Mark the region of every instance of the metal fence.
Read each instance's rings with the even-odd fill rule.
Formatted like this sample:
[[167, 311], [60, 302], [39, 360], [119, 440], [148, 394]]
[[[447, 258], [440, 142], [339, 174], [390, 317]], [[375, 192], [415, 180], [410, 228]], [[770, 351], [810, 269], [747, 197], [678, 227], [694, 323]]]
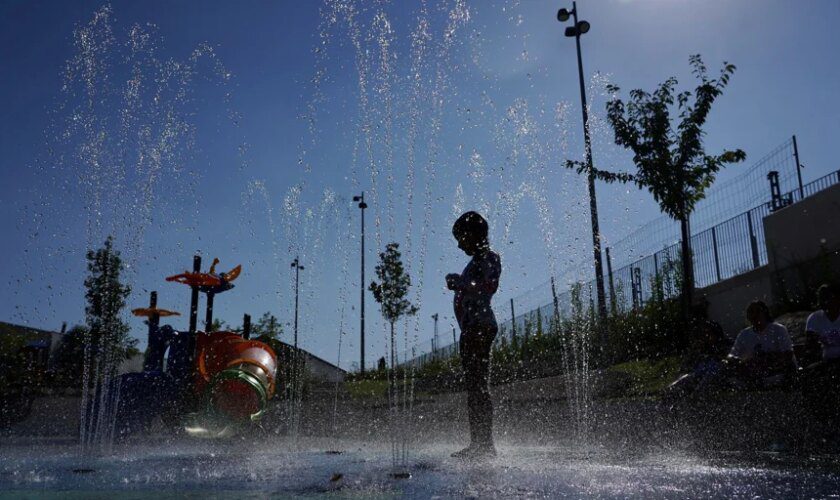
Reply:
[[[775, 176], [776, 190], [768, 189], [767, 180], [762, 181], [765, 201], [733, 217], [705, 228], [690, 237], [696, 288], [702, 288], [768, 264], [768, 259], [763, 224], [763, 219], [775, 210], [799, 201], [832, 186], [840, 183], [840, 169], [801, 186], [794, 182], [796, 171], [781, 175], [775, 170], [760, 170], [761, 165], [777, 166], [783, 163], [779, 157], [791, 145], [795, 144], [795, 140], [782, 145], [737, 179], [748, 182], [752, 191], [756, 190], [757, 172], [766, 178]], [[509, 341], [516, 337], [523, 337], [540, 322], [544, 324], [554, 318], [555, 308], [560, 316], [567, 318], [576, 312], [586, 314], [595, 310], [595, 279], [578, 284], [573, 289], [557, 293], [553, 281], [544, 283], [523, 295], [509, 300], [509, 304], [498, 304], [510, 309], [510, 319], [501, 322], [497, 342]], [[665, 245], [661, 249], [616, 269], [612, 269], [612, 258], [615, 254], [615, 248], [606, 248], [607, 272], [606, 276], [608, 307], [614, 310], [625, 311], [641, 306], [653, 296], [656, 279], [679, 271], [681, 259], [680, 242], [676, 241]], [[449, 357], [457, 353], [457, 341], [450, 344], [435, 340], [414, 347], [411, 353], [404, 353], [404, 362], [421, 365], [433, 360]], [[674, 296], [679, 293], [677, 287], [663, 286], [664, 296]], [[523, 307], [523, 303], [530, 303], [523, 313], [516, 314], [515, 307]], [[649, 232], [653, 226], [646, 224], [638, 232]], [[635, 233], [620, 243], [640, 236]], [[733, 183], [728, 183], [723, 189], [732, 190]], [[669, 221], [672, 226], [679, 227], [675, 221]], [[781, 186], [787, 186], [786, 192], [781, 192]], [[543, 304], [535, 307], [535, 301]]]

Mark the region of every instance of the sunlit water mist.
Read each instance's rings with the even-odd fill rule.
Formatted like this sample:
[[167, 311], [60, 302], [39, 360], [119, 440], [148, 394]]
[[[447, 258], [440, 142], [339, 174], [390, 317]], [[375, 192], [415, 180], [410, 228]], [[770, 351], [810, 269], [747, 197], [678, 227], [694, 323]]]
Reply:
[[[112, 8], [107, 5], [97, 10], [89, 21], [78, 26], [73, 34], [73, 54], [64, 67], [62, 84], [46, 139], [45, 153], [35, 164], [44, 184], [31, 206], [24, 207], [24, 219], [32, 219], [31, 244], [47, 249], [39, 260], [26, 261], [25, 281], [46, 280], [59, 296], [78, 294], [78, 285], [61, 277], [74, 275], [86, 250], [101, 247], [107, 236], [113, 236], [124, 265], [121, 280], [137, 292], [142, 270], [153, 268], [162, 248], [149, 251], [146, 235], [176, 227], [187, 233], [195, 229], [189, 214], [183, 215], [183, 203], [197, 202], [196, 184], [201, 173], [187, 166], [195, 158], [196, 128], [192, 121], [198, 106], [195, 90], [198, 83], [213, 82], [219, 86], [219, 106], [233, 123], [238, 119], [229, 107], [229, 94], [225, 88], [231, 76], [208, 43], [197, 46], [184, 61], [162, 57], [161, 40], [154, 25], [133, 24], [127, 28], [116, 22]], [[115, 325], [105, 324], [95, 343], [88, 331], [85, 345], [82, 389], [80, 439], [84, 453], [109, 453], [112, 446], [116, 405], [119, 399], [118, 368], [121, 362], [121, 342]], [[35, 313], [50, 314], [48, 304]], [[83, 238], [73, 232], [80, 226], [84, 228]]]
[[[444, 273], [459, 271], [465, 261], [449, 235], [451, 222], [462, 210], [479, 209], [491, 220], [493, 242], [505, 265], [498, 304], [551, 275], [561, 288], [588, 277], [588, 219], [582, 178], [562, 168], [563, 159], [581, 157], [575, 106], [561, 99], [512, 88], [486, 66], [494, 52], [480, 13], [497, 7], [460, 1], [424, 2], [402, 13], [392, 5], [337, 0], [323, 2], [313, 58], [314, 69], [302, 115], [305, 130], [298, 144], [298, 183], [280, 187], [253, 177], [247, 166], [248, 145], [239, 146], [236, 180], [242, 197], [236, 248], [255, 271], [272, 269], [270, 284], [254, 297], [269, 296], [285, 327], [283, 341], [290, 341], [294, 286], [288, 263], [297, 256], [307, 268], [301, 275], [299, 338], [302, 346], [351, 368], [359, 344], [355, 336], [342, 335], [358, 314], [351, 291], [362, 285], [351, 270], [358, 250], [357, 216], [349, 197], [364, 189], [374, 216], [368, 234], [369, 261], [391, 240], [399, 241], [412, 283], [411, 299], [422, 311], [400, 324], [396, 357], [403, 363], [421, 352], [419, 344], [430, 337], [429, 315], [439, 311], [449, 317], [449, 296], [441, 284]], [[38, 166], [55, 182], [83, 194], [84, 210], [75, 210], [70, 199], [44, 200], [31, 213], [43, 229], [32, 240], [40, 245], [45, 232], [53, 242], [74, 240], [64, 229], [48, 227], [51, 213], [82, 214], [87, 232], [82, 249], [98, 246], [106, 234], [115, 234], [128, 264], [129, 285], [143, 269], [159, 274], [163, 252], [188, 254], [217, 244], [202, 238], [197, 220], [205, 218], [198, 171], [190, 166], [196, 156], [197, 129], [188, 118], [196, 109], [195, 82], [213, 80], [220, 84], [219, 101], [233, 126], [245, 118], [230, 110], [227, 84], [231, 77], [207, 44], [199, 46], [184, 62], [161, 58], [153, 26], [133, 26], [124, 37], [115, 27], [107, 7], [77, 33], [79, 52], [70, 63], [62, 102], [55, 114], [55, 155]], [[406, 461], [412, 437], [413, 371], [407, 370], [406, 378], [392, 388], [397, 423], [391, 430], [395, 462]], [[387, 328], [368, 302], [368, 361], [389, 356]], [[167, 248], [149, 248], [144, 237], [151, 231], [172, 234]], [[585, 385], [586, 362], [574, 347], [568, 361]], [[74, 243], [54, 250], [57, 254], [81, 253]], [[594, 78], [589, 96], [603, 96], [602, 86]], [[533, 63], [536, 56], [527, 53], [511, 64]], [[171, 199], [188, 200], [188, 210], [170, 205]], [[61, 277], [63, 271], [52, 261], [44, 265]], [[594, 135], [597, 139], [597, 109], [592, 108]], [[507, 310], [497, 304], [497, 314], [504, 320]], [[265, 249], [259, 256], [249, 255], [254, 248]], [[350, 79], [350, 89], [335, 84]], [[514, 13], [517, 3], [502, 6]], [[535, 71], [529, 82], [546, 72]]]
[[[399, 13], [386, 4], [371, 5], [347, 0], [324, 1], [313, 58], [315, 66], [303, 115], [307, 131], [300, 141], [300, 182], [286, 191], [282, 213], [287, 261], [303, 254], [314, 267], [331, 260], [329, 276], [350, 276], [321, 241], [334, 226], [324, 227], [319, 196], [322, 185], [337, 192], [348, 192], [347, 186], [323, 181], [322, 164], [334, 170], [335, 156], [349, 158], [346, 178], [354, 193], [364, 188], [374, 217], [369, 231], [374, 257], [390, 240], [400, 243], [407, 272], [413, 277], [411, 297], [422, 313], [401, 323], [396, 355], [392, 357], [388, 327], [383, 321], [371, 322], [382, 335], [367, 334], [383, 357], [405, 363], [420, 353], [420, 344], [428, 338], [428, 299], [440, 304], [442, 275], [460, 269], [464, 261], [449, 234], [449, 225], [463, 210], [480, 209], [491, 222], [493, 239], [505, 265], [500, 296], [515, 295], [523, 282], [533, 284], [553, 275], [562, 291], [590, 277], [588, 222], [585, 179], [563, 168], [566, 159], [582, 159], [583, 150], [573, 104], [560, 99], [525, 93], [515, 96], [488, 66], [488, 28], [475, 21], [485, 6], [458, 1], [425, 2]], [[588, 355], [591, 325], [578, 321], [577, 336], [568, 342], [565, 362], [571, 375], [570, 400], [581, 428], [589, 405]], [[412, 369], [408, 369], [404, 380], [391, 382], [389, 403], [395, 418], [390, 430], [396, 464], [407, 457], [414, 382]], [[596, 147], [605, 150], [607, 132], [598, 107], [606, 96], [606, 78], [598, 74], [589, 81], [591, 129]], [[317, 272], [305, 276], [311, 294], [301, 307], [318, 312], [325, 297], [344, 299], [345, 289], [359, 285], [351, 283], [319, 289]], [[329, 326], [321, 320], [305, 329], [318, 336], [323, 329], [343, 331], [343, 313], [335, 312]], [[533, 65], [537, 57], [527, 51], [527, 34], [521, 33], [522, 51], [513, 64]], [[337, 110], [345, 111], [327, 145], [323, 136]], [[527, 75], [530, 84], [547, 73], [542, 67]], [[336, 93], [335, 82], [349, 80], [354, 86]], [[522, 30], [523, 16], [512, 14], [509, 21]], [[519, 5], [506, 3], [502, 8], [514, 13]]]

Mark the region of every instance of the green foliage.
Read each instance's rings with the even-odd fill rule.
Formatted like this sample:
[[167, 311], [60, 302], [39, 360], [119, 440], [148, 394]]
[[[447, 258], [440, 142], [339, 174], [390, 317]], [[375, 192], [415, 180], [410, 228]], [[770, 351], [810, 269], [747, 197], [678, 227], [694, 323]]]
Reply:
[[231, 327], [225, 321], [218, 318], [214, 318], [210, 326], [209, 332], [226, 331]]
[[125, 300], [130, 294], [130, 287], [121, 283], [120, 276], [123, 269], [123, 265], [119, 251], [114, 249], [113, 237], [109, 236], [104, 243], [103, 247], [95, 251], [88, 251], [86, 257], [87, 261], [88, 275], [84, 283], [87, 303], [85, 311], [90, 343], [94, 348], [99, 350], [114, 349], [122, 357], [127, 357], [130, 353], [129, 348], [136, 348], [137, 340], [129, 337], [129, 325], [122, 320], [121, 313], [126, 304]]
[[414, 315], [419, 310], [405, 298], [411, 283], [410, 277], [404, 270], [398, 243], [388, 243], [386, 249], [379, 256], [380, 260], [375, 269], [376, 275], [379, 279], [379, 283], [372, 281], [369, 288], [380, 307], [384, 319], [392, 325], [403, 315]]
[[86, 338], [88, 334], [88, 327], [81, 325], [77, 325], [70, 328], [63, 337], [55, 355], [54, 363], [55, 377], [55, 385], [59, 387], [67, 387], [80, 388], [82, 379], [84, 353]]
[[[616, 144], [631, 150], [636, 168], [635, 174], [610, 172], [596, 169], [595, 174], [599, 179], [609, 182], [633, 182], [641, 189], [648, 189], [664, 213], [677, 221], [687, 218], [712, 184], [718, 172], [727, 164], [743, 161], [746, 156], [742, 149], [727, 150], [718, 155], [705, 154], [703, 142], [703, 128], [713, 103], [723, 92], [736, 68], [731, 64], [725, 62], [717, 79], [711, 79], [699, 54], [689, 57], [693, 75], [700, 81], [693, 94], [690, 90], [676, 93], [677, 78], [671, 77], [661, 84], [651, 94], [640, 89], [632, 90], [627, 104], [616, 95], [607, 103], [607, 118], [614, 131]], [[679, 122], [674, 129], [672, 114], [675, 102]], [[619, 86], [611, 85], [607, 89], [615, 95], [620, 91]], [[581, 169], [579, 162], [568, 162], [566, 166]]]
[[607, 348], [608, 360], [616, 362], [646, 358], [656, 359], [673, 353], [683, 347], [689, 335], [690, 328], [686, 323], [679, 303], [675, 298], [677, 292], [682, 286], [682, 272], [678, 262], [666, 256], [665, 262], [660, 264], [659, 272], [650, 278], [651, 295], [639, 308], [628, 310], [619, 310], [609, 316], [608, 321], [609, 331]]
[[[677, 78], [671, 77], [661, 84], [651, 93], [638, 89], [630, 91], [630, 98], [626, 103], [618, 97], [619, 87], [611, 84], [607, 89], [614, 95], [607, 105], [607, 119], [613, 129], [616, 144], [632, 151], [636, 173], [612, 172], [592, 168], [594, 176], [606, 182], [634, 183], [641, 189], [647, 189], [658, 203], [662, 212], [681, 223], [683, 254], [690, 254], [690, 233], [688, 221], [697, 203], [705, 197], [707, 189], [712, 185], [718, 172], [727, 164], [743, 161], [746, 156], [742, 149], [726, 150], [718, 155], [706, 155], [703, 143], [705, 124], [713, 103], [723, 92], [736, 68], [725, 61], [717, 78], [709, 78], [707, 69], [699, 55], [692, 55], [689, 59], [693, 74], [699, 82], [693, 93], [689, 91], [676, 92]], [[694, 283], [692, 258], [685, 258], [682, 264], [685, 278], [683, 292], [683, 316], [689, 317]], [[574, 161], [567, 161], [567, 167], [583, 172], [587, 170], [587, 165]]]
[[388, 385], [388, 381], [383, 379], [359, 379], [355, 380], [349, 380], [345, 382], [344, 386], [352, 398], [357, 399], [373, 399], [385, 397], [387, 393]]
[[274, 315], [267, 311], [260, 318], [252, 327], [252, 331], [254, 335], [275, 339], [279, 339], [283, 332], [283, 326]]
[[658, 394], [677, 378], [680, 371], [682, 360], [679, 356], [670, 356], [653, 360], [644, 359], [625, 362], [613, 366], [608, 370], [628, 374], [631, 379], [631, 386], [626, 396], [646, 396], [654, 394]]

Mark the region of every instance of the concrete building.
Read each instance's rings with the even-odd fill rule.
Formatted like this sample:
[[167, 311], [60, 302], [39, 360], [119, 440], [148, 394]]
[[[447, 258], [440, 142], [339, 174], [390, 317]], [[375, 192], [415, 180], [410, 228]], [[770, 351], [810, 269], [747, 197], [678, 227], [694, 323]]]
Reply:
[[40, 366], [44, 369], [51, 367], [50, 363], [61, 343], [66, 325], [63, 325], [60, 332], [39, 329], [0, 321], [0, 359], [7, 356], [12, 356], [18, 353], [24, 352], [29, 364]]

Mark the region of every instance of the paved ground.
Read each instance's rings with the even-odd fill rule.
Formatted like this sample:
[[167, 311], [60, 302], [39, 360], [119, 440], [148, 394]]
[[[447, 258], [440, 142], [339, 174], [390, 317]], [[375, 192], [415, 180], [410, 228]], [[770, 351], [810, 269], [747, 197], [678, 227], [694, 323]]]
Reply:
[[[447, 498], [581, 498], [698, 498], [702, 497], [751, 498], [825, 497], [840, 491], [840, 464], [837, 457], [793, 457], [776, 454], [724, 454], [702, 457], [660, 450], [641, 452], [612, 452], [604, 448], [501, 446], [499, 457], [486, 463], [465, 463], [448, 457], [454, 446], [443, 444], [428, 444], [411, 450], [406, 461], [394, 467], [390, 446], [346, 441], [338, 442], [299, 441], [297, 446], [285, 438], [259, 441], [133, 443], [117, 449], [112, 457], [80, 458], [74, 444], [41, 442], [34, 446], [20, 443], [0, 449], [0, 498], [65, 498], [162, 498], [185, 495], [202, 499], [220, 497], [255, 498], [297, 496]], [[393, 478], [394, 472], [410, 472], [411, 478]], [[325, 449], [341, 447], [342, 454], [326, 454]]]

